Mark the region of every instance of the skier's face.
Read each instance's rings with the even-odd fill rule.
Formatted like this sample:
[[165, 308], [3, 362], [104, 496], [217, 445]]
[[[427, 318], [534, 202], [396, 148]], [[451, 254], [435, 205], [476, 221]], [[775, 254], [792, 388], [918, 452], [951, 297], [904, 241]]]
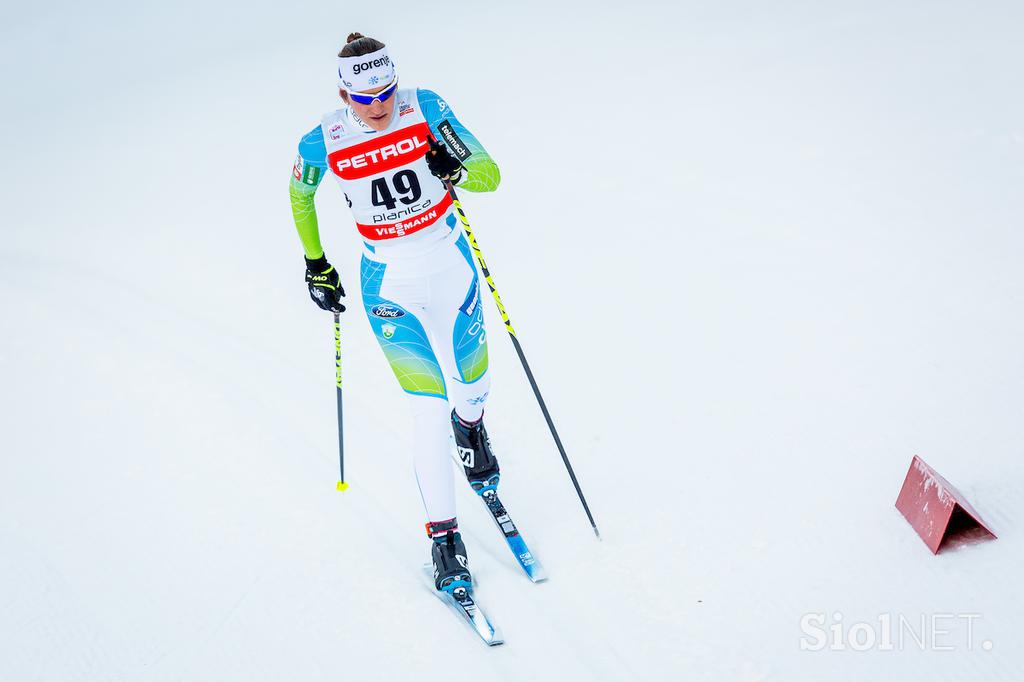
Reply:
[[[340, 90], [339, 93], [344, 101], [351, 106], [355, 113], [368, 125], [376, 131], [383, 131], [390, 123], [393, 116], [396, 97], [392, 96], [383, 102], [376, 100], [368, 105], [359, 103], [350, 98], [344, 90]], [[388, 86], [383, 86], [359, 94], [374, 94], [384, 91]]]

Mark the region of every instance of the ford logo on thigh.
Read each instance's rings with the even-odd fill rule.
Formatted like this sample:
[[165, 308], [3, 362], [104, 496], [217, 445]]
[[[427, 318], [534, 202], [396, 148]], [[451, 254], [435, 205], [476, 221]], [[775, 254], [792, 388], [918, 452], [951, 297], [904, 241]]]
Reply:
[[381, 318], [390, 319], [398, 318], [404, 316], [405, 312], [395, 306], [386, 304], [379, 304], [372, 307], [370, 312], [373, 315]]

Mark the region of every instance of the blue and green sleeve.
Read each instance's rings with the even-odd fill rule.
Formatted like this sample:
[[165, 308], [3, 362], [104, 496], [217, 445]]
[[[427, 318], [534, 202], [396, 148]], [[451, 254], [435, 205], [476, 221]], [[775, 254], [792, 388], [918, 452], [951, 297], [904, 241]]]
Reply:
[[320, 240], [314, 197], [317, 189], [327, 170], [326, 153], [321, 126], [317, 125], [301, 139], [290, 182], [289, 192], [294, 221], [306, 256], [312, 260], [323, 256], [324, 252]]
[[421, 88], [416, 91], [420, 108], [435, 138], [444, 143], [452, 154], [458, 158], [466, 169], [466, 174], [457, 185], [461, 188], [475, 192], [495, 191], [500, 182], [500, 172], [497, 165], [479, 141], [456, 117], [450, 106], [433, 91]]

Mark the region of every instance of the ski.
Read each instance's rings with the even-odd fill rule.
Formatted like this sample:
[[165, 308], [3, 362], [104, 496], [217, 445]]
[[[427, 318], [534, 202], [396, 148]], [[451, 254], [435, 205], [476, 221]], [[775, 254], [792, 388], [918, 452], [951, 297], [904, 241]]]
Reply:
[[[547, 572], [530, 550], [497, 494], [497, 487], [499, 480], [499, 475], [496, 471], [484, 480], [469, 480], [470, 486], [484, 504], [521, 568], [530, 580], [535, 583], [546, 581], [548, 577]], [[475, 454], [469, 443], [461, 446], [453, 431], [451, 455], [456, 464], [461, 471], [467, 471], [466, 467], [472, 465]]]
[[493, 520], [503, 535], [509, 548], [515, 557], [520, 566], [532, 582], [537, 583], [542, 582], [548, 579], [547, 572], [528, 547], [497, 494], [495, 485], [486, 485], [476, 492], [484, 503]]
[[472, 628], [485, 644], [489, 646], [496, 646], [504, 643], [501, 632], [490, 620], [475, 598], [472, 588], [460, 586], [451, 591], [437, 590], [434, 585], [433, 566], [428, 564], [423, 566], [423, 574], [429, 584], [429, 589], [467, 624]]

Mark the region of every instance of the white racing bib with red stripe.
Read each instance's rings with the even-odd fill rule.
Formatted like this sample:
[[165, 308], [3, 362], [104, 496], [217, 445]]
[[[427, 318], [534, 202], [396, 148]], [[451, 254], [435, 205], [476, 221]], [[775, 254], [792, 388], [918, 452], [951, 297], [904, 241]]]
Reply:
[[395, 95], [394, 118], [389, 128], [381, 132], [373, 131], [347, 108], [326, 114], [321, 123], [327, 155], [327, 165], [338, 181], [346, 197], [362, 238], [371, 242], [395, 240], [444, 228], [443, 217], [453, 203], [442, 182], [431, 174], [425, 160], [430, 133], [428, 125], [419, 108], [415, 89], [399, 89]]

